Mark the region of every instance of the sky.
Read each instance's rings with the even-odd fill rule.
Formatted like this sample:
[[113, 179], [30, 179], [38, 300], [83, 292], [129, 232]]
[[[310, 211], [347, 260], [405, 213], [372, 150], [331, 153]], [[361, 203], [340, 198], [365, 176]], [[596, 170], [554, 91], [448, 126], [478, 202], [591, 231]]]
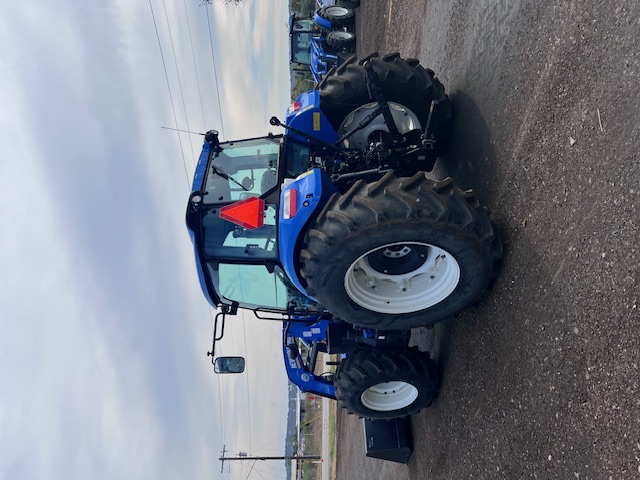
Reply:
[[201, 132], [216, 128], [226, 140], [263, 135], [272, 130], [267, 121], [273, 114], [282, 117], [289, 102], [287, 2], [249, 0], [240, 7], [225, 7], [218, 1], [207, 9], [197, 0], [107, 0], [100, 2], [53, 0], [46, 2], [3, 2], [0, 22], [0, 265], [0, 479], [239, 479], [284, 478], [284, 464], [250, 466], [237, 462], [223, 473], [218, 459], [224, 444], [231, 455], [241, 451], [263, 455], [282, 455], [285, 437], [286, 381], [280, 346], [280, 325], [235, 317], [226, 325], [231, 328], [215, 353], [248, 357], [245, 375], [215, 375], [205, 352], [211, 348], [212, 312], [200, 291], [184, 216], [191, 178], [203, 137], [166, 130], [163, 126]]

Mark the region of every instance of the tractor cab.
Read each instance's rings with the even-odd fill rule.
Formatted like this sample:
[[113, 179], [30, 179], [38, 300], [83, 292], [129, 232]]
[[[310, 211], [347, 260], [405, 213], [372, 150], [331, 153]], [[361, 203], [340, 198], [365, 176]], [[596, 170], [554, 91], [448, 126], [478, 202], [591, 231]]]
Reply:
[[250, 310], [283, 313], [291, 311], [293, 305], [309, 307], [312, 302], [297, 291], [283, 270], [278, 253], [278, 223], [280, 203], [280, 185], [286, 177], [296, 176], [308, 168], [309, 154], [304, 145], [285, 137], [272, 135], [239, 141], [218, 142], [217, 132], [208, 132], [198, 164], [186, 215], [187, 225], [192, 238], [201, 285], [206, 297], [215, 308], [234, 305]]
[[302, 65], [311, 66], [311, 46], [313, 37], [319, 33], [319, 28], [312, 19], [296, 18], [295, 15], [291, 15], [290, 22], [290, 32], [291, 42], [290, 61]]

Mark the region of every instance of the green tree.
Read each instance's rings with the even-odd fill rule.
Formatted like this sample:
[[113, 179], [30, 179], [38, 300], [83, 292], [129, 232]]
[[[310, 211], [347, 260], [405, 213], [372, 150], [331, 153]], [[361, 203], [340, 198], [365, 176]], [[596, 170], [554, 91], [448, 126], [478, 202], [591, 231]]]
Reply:
[[311, 90], [315, 87], [315, 83], [310, 73], [297, 72], [294, 76], [294, 80], [293, 85], [291, 91], [291, 100], [293, 101], [302, 93]]
[[290, 10], [305, 15], [309, 14], [315, 10], [315, 0], [291, 0], [290, 6]]

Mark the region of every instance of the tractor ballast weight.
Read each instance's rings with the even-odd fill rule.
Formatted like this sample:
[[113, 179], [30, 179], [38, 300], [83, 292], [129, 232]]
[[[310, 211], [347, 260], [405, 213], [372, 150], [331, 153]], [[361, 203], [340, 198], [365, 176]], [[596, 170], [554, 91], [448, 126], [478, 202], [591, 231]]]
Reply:
[[[197, 268], [204, 295], [217, 310], [211, 356], [215, 358], [215, 344], [223, 337], [225, 320], [240, 308], [254, 311], [257, 317], [283, 320], [283, 355], [289, 379], [302, 390], [335, 399], [349, 412], [370, 419], [402, 418], [430, 405], [439, 392], [436, 366], [427, 353], [409, 346], [410, 328], [428, 326], [455, 315], [478, 300], [496, 274], [502, 252], [500, 239], [487, 214], [470, 192], [454, 187], [451, 179], [435, 181], [426, 176], [446, 147], [452, 110], [442, 84], [416, 60], [403, 60], [397, 53], [380, 57], [374, 54], [360, 61], [353, 57], [323, 80], [315, 90], [303, 94], [289, 107], [284, 124], [274, 117], [270, 124], [285, 127], [285, 134], [221, 143], [216, 132], [208, 132], [196, 170], [185, 219], [193, 242]], [[317, 363], [320, 351], [340, 357], [335, 373], [324, 372]]]

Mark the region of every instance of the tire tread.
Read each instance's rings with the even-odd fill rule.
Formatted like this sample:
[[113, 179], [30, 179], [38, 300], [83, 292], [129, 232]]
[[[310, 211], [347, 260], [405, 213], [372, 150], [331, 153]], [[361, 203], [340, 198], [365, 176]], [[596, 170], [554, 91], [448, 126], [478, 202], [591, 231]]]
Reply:
[[[413, 346], [405, 349], [395, 349], [375, 347], [368, 347], [357, 351], [341, 362], [334, 377], [334, 384], [336, 388], [336, 398], [340, 406], [345, 409], [348, 413], [371, 419], [384, 419], [401, 418], [418, 412], [422, 409], [430, 406], [437, 397], [439, 390], [439, 381], [435, 362], [429, 357], [428, 353], [419, 351], [417, 347]], [[369, 409], [362, 404], [361, 398], [364, 390], [374, 384], [394, 380], [408, 382], [418, 388], [419, 396], [412, 404], [398, 410], [390, 411], [377, 411]]]
[[[404, 329], [430, 325], [456, 314], [474, 303], [488, 286], [490, 279], [496, 277], [502, 255], [502, 248], [499, 236], [486, 211], [473, 196], [473, 192], [462, 190], [454, 186], [451, 180], [438, 181], [430, 180], [424, 172], [409, 177], [398, 177], [390, 173], [374, 183], [357, 182], [343, 197], [334, 195], [315, 223], [308, 229], [300, 256], [301, 274], [307, 284], [307, 289], [334, 315], [348, 322], [364, 327]], [[340, 257], [346, 245], [379, 232], [407, 226], [418, 229], [448, 230], [465, 239], [476, 249], [483, 263], [480, 267], [486, 272], [480, 281], [482, 285], [474, 286], [473, 297], [456, 311], [445, 308], [439, 313], [434, 309], [429, 309], [409, 314], [383, 314], [364, 309], [350, 301], [342, 301], [330, 293], [336, 282], [331, 277], [349, 266], [340, 264], [345, 261]]]

